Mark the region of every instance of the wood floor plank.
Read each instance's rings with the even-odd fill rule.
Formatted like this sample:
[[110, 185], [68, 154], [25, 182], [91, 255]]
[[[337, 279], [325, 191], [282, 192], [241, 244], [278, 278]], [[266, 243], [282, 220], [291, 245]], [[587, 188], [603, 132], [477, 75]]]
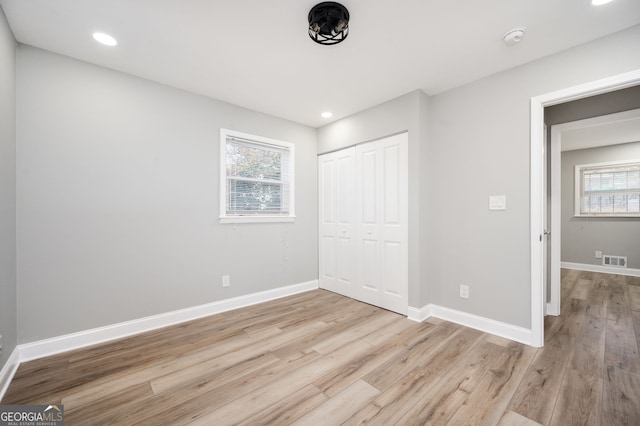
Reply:
[[571, 298], [586, 300], [592, 287], [592, 280], [590, 279], [579, 278], [576, 282], [569, 296]]
[[627, 371], [636, 373], [640, 373], [640, 356], [634, 330], [632, 312], [629, 308], [628, 302], [628, 298], [625, 291], [616, 285], [612, 289], [608, 303], [606, 328], [605, 351], [605, 365], [612, 365]]
[[585, 309], [585, 313], [578, 330], [569, 360], [568, 367], [583, 374], [590, 375], [595, 377], [602, 378], [604, 374], [604, 362], [606, 322], [607, 290], [594, 283], [594, 287], [590, 291]]
[[367, 404], [380, 393], [379, 391], [364, 381], [359, 380], [332, 398], [293, 423], [293, 425], [300, 426], [306, 425], [313, 426], [324, 424], [340, 425], [350, 417], [352, 412], [358, 410]]
[[[238, 376], [247, 374], [278, 362], [279, 358], [270, 353], [262, 353], [246, 358], [235, 353], [231, 353], [226, 355], [212, 360], [208, 360], [202, 363], [153, 379], [149, 383], [154, 395], [157, 395], [197, 383], [201, 383], [205, 380], [209, 379], [214, 380], [218, 384], [223, 384], [231, 381]], [[230, 359], [234, 360], [232, 363]]]
[[604, 381], [602, 425], [636, 425], [640, 424], [640, 381], [640, 375], [624, 371], [614, 366], [607, 366], [606, 375]]
[[350, 426], [362, 424], [379, 424], [384, 425], [397, 424], [400, 419], [422, 399], [422, 395], [443, 379], [424, 366], [417, 366], [398, 381], [383, 392], [372, 402], [354, 413], [351, 417], [344, 422], [344, 426]]
[[636, 338], [636, 342], [638, 345], [638, 349], [640, 354], [640, 311], [632, 311], [631, 315], [635, 333]]
[[613, 365], [624, 370], [636, 373], [640, 373], [640, 356], [638, 350], [638, 344], [634, 330], [632, 312], [628, 310], [624, 312], [619, 312], [614, 315], [610, 315], [607, 320], [604, 358], [605, 365]]
[[[473, 346], [469, 348], [469, 351], [446, 371], [438, 371], [438, 374], [442, 375], [446, 381], [456, 380], [459, 377], [463, 378], [459, 383], [459, 389], [470, 393], [474, 391], [479, 383], [488, 371], [498, 360], [498, 359], [511, 351], [512, 342], [505, 346], [493, 344], [493, 339], [482, 339]], [[429, 363], [428, 368], [433, 369]]]
[[462, 406], [456, 412], [447, 424], [453, 425], [474, 425], [495, 424], [499, 422], [513, 395], [536, 354], [537, 349], [520, 344], [513, 343], [505, 353], [501, 355], [491, 367]]
[[625, 276], [626, 284], [630, 286], [640, 286], [640, 276]]
[[401, 353], [388, 361], [375, 370], [363, 377], [363, 380], [370, 384], [379, 390], [384, 391], [397, 382], [417, 366], [425, 364], [429, 356], [441, 346], [447, 344], [448, 340], [460, 329], [438, 326], [426, 330], [415, 339], [409, 343], [407, 348]]
[[438, 374], [445, 374], [456, 362], [465, 357], [469, 349], [482, 338], [483, 333], [473, 329], [465, 328], [447, 340], [447, 344], [441, 346], [428, 357], [425, 361], [427, 366], [433, 371]]
[[360, 337], [365, 341], [373, 346], [383, 345], [387, 343], [391, 340], [398, 340], [405, 344], [406, 340], [403, 336], [414, 336], [422, 330], [433, 327], [433, 325], [425, 323], [417, 323], [402, 317], [400, 321], [395, 320], [389, 324], [365, 336]]
[[507, 411], [503, 416], [498, 426], [541, 426], [541, 424], [512, 411]]
[[571, 293], [580, 275], [580, 271], [574, 270], [568, 270], [566, 276], [562, 279], [561, 284], [561, 306], [565, 304], [567, 299]]
[[321, 354], [325, 354], [330, 353], [355, 339], [359, 339], [375, 331], [385, 327], [393, 321], [398, 319], [398, 314], [389, 311], [379, 310], [373, 315], [371, 319], [362, 323], [355, 327], [350, 327], [346, 330], [340, 333], [336, 334], [313, 346], [311, 349]]
[[283, 399], [259, 412], [239, 424], [239, 425], [254, 426], [264, 425], [265, 426], [290, 424], [295, 421], [304, 416], [325, 402], [330, 398], [313, 385], [307, 385], [302, 389], [294, 393], [287, 398]]
[[569, 298], [562, 308], [562, 315], [556, 319], [545, 336], [545, 348], [552, 346], [562, 352], [569, 352], [575, 339], [578, 330], [584, 317], [587, 304], [585, 300]]
[[550, 331], [549, 336], [545, 336], [545, 346], [538, 352], [509, 405], [509, 409], [528, 418], [543, 424], [548, 424], [551, 417], [556, 400], [559, 393], [562, 380], [576, 335], [584, 315], [586, 300], [568, 298], [569, 305], [565, 307], [566, 314], [557, 319]]
[[[444, 376], [430, 387], [410, 410], [405, 410], [404, 415], [387, 419], [390, 424], [414, 424], [418, 425], [427, 424], [445, 424], [474, 392], [476, 387], [486, 375], [491, 367], [501, 355], [504, 356], [510, 351], [506, 348], [494, 345], [483, 340], [472, 346], [465, 356], [449, 368]], [[433, 371], [433, 366], [430, 362], [427, 367]], [[443, 370], [434, 369], [442, 374]]]
[[603, 382], [601, 378], [588, 375], [583, 375], [578, 372], [568, 368], [565, 373], [551, 422], [552, 426], [580, 425], [585, 426], [593, 426], [600, 425], [601, 415]]
[[372, 350], [364, 353], [359, 356], [349, 360], [338, 367], [328, 372], [313, 382], [315, 386], [327, 395], [331, 397], [335, 395], [364, 376], [403, 351], [402, 339], [389, 340], [385, 343], [376, 347], [370, 344], [366, 338], [362, 341], [371, 345]]
[[69, 425], [81, 425], [96, 424], [96, 413], [106, 413], [116, 407], [120, 410], [125, 411], [137, 403], [137, 401], [150, 399], [153, 395], [152, 389], [148, 383], [144, 383], [135, 385], [116, 394], [95, 402], [91, 403], [91, 410], [81, 409], [77, 406], [76, 409], [64, 407], [64, 420]]
[[640, 286], [630, 285], [627, 288], [629, 293], [630, 305], [630, 309], [634, 311], [640, 311]]
[[[321, 344], [327, 340], [331, 339], [352, 327], [356, 327], [363, 323], [369, 321], [380, 312], [380, 309], [364, 304], [354, 307], [352, 305], [355, 301], [348, 299], [352, 303], [343, 310], [339, 310], [330, 318], [323, 318], [323, 321], [327, 323], [328, 327], [320, 332], [298, 338], [293, 340], [289, 343], [271, 351], [279, 358], [287, 358], [291, 355], [302, 351], [307, 353], [313, 351], [312, 347]], [[336, 315], [343, 318], [339, 321], [335, 321]]]

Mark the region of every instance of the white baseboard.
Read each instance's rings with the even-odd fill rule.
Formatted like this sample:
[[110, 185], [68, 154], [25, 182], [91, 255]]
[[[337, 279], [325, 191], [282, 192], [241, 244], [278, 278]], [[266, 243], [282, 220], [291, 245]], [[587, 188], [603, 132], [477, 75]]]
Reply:
[[432, 316], [431, 309], [431, 305], [427, 305], [421, 308], [408, 307], [408, 319], [418, 322], [422, 322]]
[[585, 264], [566, 262], [561, 262], [561, 268], [570, 269], [581, 270], [579, 271], [595, 272], [611, 274], [629, 276], [640, 277], [640, 269], [626, 268], [622, 268], [599, 265]]
[[547, 306], [546, 315], [550, 315], [554, 317], [557, 317], [559, 314], [560, 316], [560, 311], [551, 303], [547, 303]]
[[19, 345], [17, 349], [19, 354], [19, 363], [40, 358], [125, 337], [228, 311], [312, 290], [318, 289], [318, 280], [287, 286], [192, 307], [97, 328]]
[[532, 345], [532, 332], [531, 330], [464, 312], [436, 305], [430, 304], [421, 308], [414, 308], [410, 307], [408, 318], [415, 321], [422, 322], [430, 317], [434, 317], [488, 333], [509, 339], [523, 344]]
[[16, 347], [7, 361], [0, 372], [0, 401], [3, 398], [16, 371], [18, 367], [20, 362], [19, 355], [19, 349]]

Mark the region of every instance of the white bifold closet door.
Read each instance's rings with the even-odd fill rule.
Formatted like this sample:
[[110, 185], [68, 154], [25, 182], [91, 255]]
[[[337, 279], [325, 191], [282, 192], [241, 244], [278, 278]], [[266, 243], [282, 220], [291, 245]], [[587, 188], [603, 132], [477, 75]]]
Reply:
[[408, 310], [408, 181], [407, 132], [335, 152], [319, 156], [319, 199], [320, 208], [319, 221], [319, 265], [320, 287], [368, 303], [406, 315]]

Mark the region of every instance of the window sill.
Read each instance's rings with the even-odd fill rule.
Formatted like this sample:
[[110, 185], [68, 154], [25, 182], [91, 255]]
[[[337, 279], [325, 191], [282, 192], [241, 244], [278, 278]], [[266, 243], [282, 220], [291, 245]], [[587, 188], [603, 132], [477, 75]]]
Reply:
[[636, 219], [640, 218], [640, 214], [619, 214], [615, 215], [603, 214], [595, 214], [591, 215], [587, 214], [574, 214], [573, 218], [636, 218]]
[[295, 222], [296, 216], [222, 216], [219, 218], [221, 224], [230, 223], [290, 223]]

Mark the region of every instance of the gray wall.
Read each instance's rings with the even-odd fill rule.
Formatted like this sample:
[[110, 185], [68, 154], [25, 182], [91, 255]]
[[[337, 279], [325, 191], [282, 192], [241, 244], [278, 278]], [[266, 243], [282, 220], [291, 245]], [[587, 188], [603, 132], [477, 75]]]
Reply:
[[421, 284], [428, 269], [428, 263], [422, 263], [420, 255], [428, 238], [425, 228], [421, 226], [421, 214], [427, 180], [426, 175], [427, 168], [420, 167], [427, 159], [426, 139], [428, 108], [429, 98], [421, 91], [415, 91], [385, 103], [318, 129], [318, 152], [321, 154], [408, 130], [409, 162], [409, 239], [408, 243], [409, 253], [409, 306], [418, 308], [426, 304], [428, 289]]
[[[435, 222], [436, 243], [423, 255], [439, 257], [438, 267], [429, 274], [433, 303], [528, 328], [530, 324], [530, 188], [530, 98], [535, 96], [640, 68], [640, 25], [624, 31], [486, 78], [468, 85], [430, 98], [429, 144], [434, 146], [429, 167], [442, 184], [436, 186], [430, 198], [437, 205], [438, 215]], [[507, 211], [488, 211], [488, 195], [507, 195]], [[467, 300], [458, 297], [459, 284], [469, 284], [471, 297]]]
[[0, 7], [0, 333], [3, 337], [4, 347], [0, 356], [0, 371], [17, 344], [16, 277], [16, 171], [15, 163], [16, 153], [16, 42]]
[[[19, 342], [24, 343], [228, 298], [317, 279], [317, 212], [316, 133], [315, 129], [26, 46], [18, 46], [17, 98], [17, 217]], [[296, 143], [296, 223], [219, 225], [219, 131], [221, 127]], [[231, 276], [231, 287], [223, 289], [220, 284], [223, 273]]]
[[[319, 151], [324, 152], [408, 128], [410, 136], [410, 195], [419, 194], [419, 203], [411, 205], [410, 235], [419, 235], [419, 241], [412, 240], [412, 248], [420, 250], [410, 258], [410, 305], [433, 303], [530, 329], [530, 187], [530, 101], [531, 97], [640, 68], [640, 25], [625, 31], [483, 79], [462, 87], [429, 97], [411, 94], [319, 129]], [[507, 195], [507, 211], [488, 211], [489, 195]], [[470, 285], [470, 298], [466, 300], [458, 297], [460, 284]], [[417, 97], [420, 103], [410, 101]]]
[[640, 142], [563, 152], [561, 166], [561, 224], [562, 236], [561, 261], [566, 262], [601, 265], [603, 260], [595, 258], [595, 250], [601, 251], [605, 254], [627, 256], [629, 268], [640, 269], [640, 218], [596, 218], [574, 217], [574, 166], [578, 164], [587, 164], [600, 162], [624, 160], [635, 160], [640, 159]]

